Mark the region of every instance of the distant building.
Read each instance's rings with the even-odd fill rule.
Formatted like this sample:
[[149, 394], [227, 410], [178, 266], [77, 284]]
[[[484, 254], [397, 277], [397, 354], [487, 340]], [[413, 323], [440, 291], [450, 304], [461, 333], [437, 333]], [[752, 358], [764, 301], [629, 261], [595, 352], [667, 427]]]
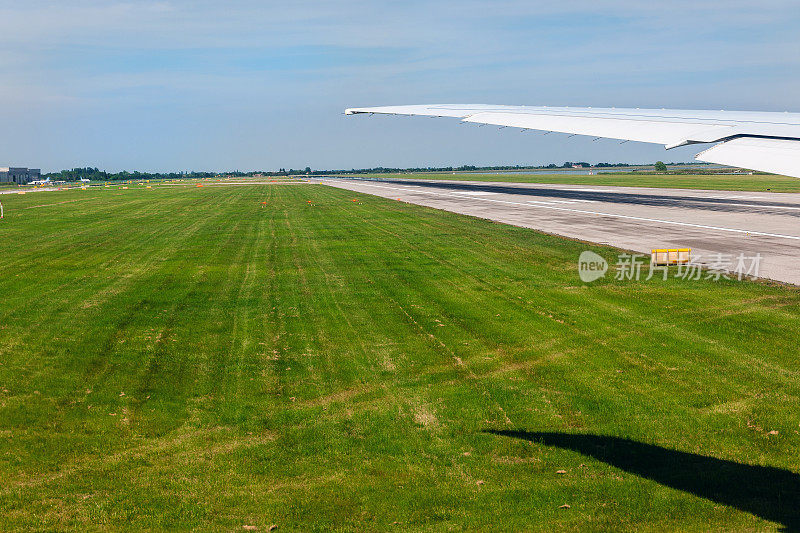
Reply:
[[17, 167], [0, 167], [0, 183], [9, 183], [26, 184], [31, 181], [40, 179], [41, 169], [33, 169]]

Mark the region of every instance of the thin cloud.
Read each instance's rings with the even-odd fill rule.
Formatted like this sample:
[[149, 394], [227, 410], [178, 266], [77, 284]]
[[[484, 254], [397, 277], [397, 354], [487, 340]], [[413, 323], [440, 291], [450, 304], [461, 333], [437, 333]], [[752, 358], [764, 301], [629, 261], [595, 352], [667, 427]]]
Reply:
[[[4, 162], [49, 168], [102, 162], [109, 168], [183, 169], [202, 168], [350, 167], [378, 163], [397, 165], [560, 161], [590, 156], [639, 160], [652, 158], [659, 148], [639, 146], [619, 148], [578, 141], [566, 145], [497, 135], [475, 134], [423, 122], [383, 123], [380, 128], [342, 119], [340, 111], [350, 105], [458, 101], [497, 103], [771, 109], [792, 109], [800, 80], [800, 13], [789, 0], [741, 1], [679, 0], [665, 5], [634, 1], [563, 0], [559, 2], [495, 1], [253, 1], [88, 1], [62, 2], [33, 0], [24, 3], [0, 1], [0, 68], [12, 73], [0, 87], [0, 117], [7, 126], [0, 135]], [[214, 129], [182, 129], [175, 124], [211, 124]], [[180, 140], [163, 136], [180, 130]]]

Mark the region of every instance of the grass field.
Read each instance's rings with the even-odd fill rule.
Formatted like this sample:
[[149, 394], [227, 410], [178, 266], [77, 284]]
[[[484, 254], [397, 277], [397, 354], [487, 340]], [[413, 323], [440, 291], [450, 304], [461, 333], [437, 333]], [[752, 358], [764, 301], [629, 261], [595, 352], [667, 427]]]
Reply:
[[456, 174], [443, 172], [437, 173], [376, 174], [369, 177], [485, 181], [564, 184], [667, 188], [746, 191], [800, 192], [800, 179], [775, 175], [679, 175], [633, 174], [628, 173], [584, 175], [556, 174], [551, 175], [537, 174], [476, 174], [462, 173]]
[[766, 283], [697, 281], [578, 281], [575, 260], [587, 246], [611, 259], [615, 251], [495, 223], [315, 185], [281, 184], [271, 186], [104, 188], [3, 197], [7, 217], [0, 225], [0, 529], [103, 530], [169, 529], [240, 530], [245, 526], [284, 531], [337, 530], [768, 530], [800, 528], [800, 348], [800, 291]]

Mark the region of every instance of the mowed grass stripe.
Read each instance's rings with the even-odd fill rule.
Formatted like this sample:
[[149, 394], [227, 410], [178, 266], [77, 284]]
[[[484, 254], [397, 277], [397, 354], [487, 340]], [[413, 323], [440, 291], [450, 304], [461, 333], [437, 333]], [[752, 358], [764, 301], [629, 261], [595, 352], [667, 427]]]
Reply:
[[17, 270], [0, 279], [4, 303], [0, 316], [0, 464], [0, 528], [232, 529], [278, 523], [282, 530], [444, 529], [467, 528], [575, 530], [638, 529], [762, 529], [786, 519], [776, 495], [764, 492], [764, 508], [721, 504], [641, 477], [576, 452], [485, 432], [489, 430], [544, 431], [619, 436], [663, 448], [799, 471], [797, 330], [800, 314], [798, 289], [761, 283], [661, 281], [580, 283], [574, 266], [579, 252], [588, 247], [611, 259], [616, 251], [477, 219], [321, 186], [266, 186], [76, 191], [16, 196], [3, 203], [11, 217], [0, 226], [1, 266]]

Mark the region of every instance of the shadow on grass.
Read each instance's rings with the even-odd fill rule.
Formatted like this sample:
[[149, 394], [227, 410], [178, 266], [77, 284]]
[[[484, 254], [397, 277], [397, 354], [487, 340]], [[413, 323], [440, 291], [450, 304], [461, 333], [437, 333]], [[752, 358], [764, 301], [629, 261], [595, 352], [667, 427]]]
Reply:
[[487, 433], [516, 438], [575, 451], [607, 463], [613, 466], [672, 488], [684, 491], [706, 499], [751, 513], [766, 520], [783, 524], [785, 531], [800, 532], [800, 475], [784, 469], [751, 465], [668, 449], [623, 438], [585, 434], [488, 430]]

